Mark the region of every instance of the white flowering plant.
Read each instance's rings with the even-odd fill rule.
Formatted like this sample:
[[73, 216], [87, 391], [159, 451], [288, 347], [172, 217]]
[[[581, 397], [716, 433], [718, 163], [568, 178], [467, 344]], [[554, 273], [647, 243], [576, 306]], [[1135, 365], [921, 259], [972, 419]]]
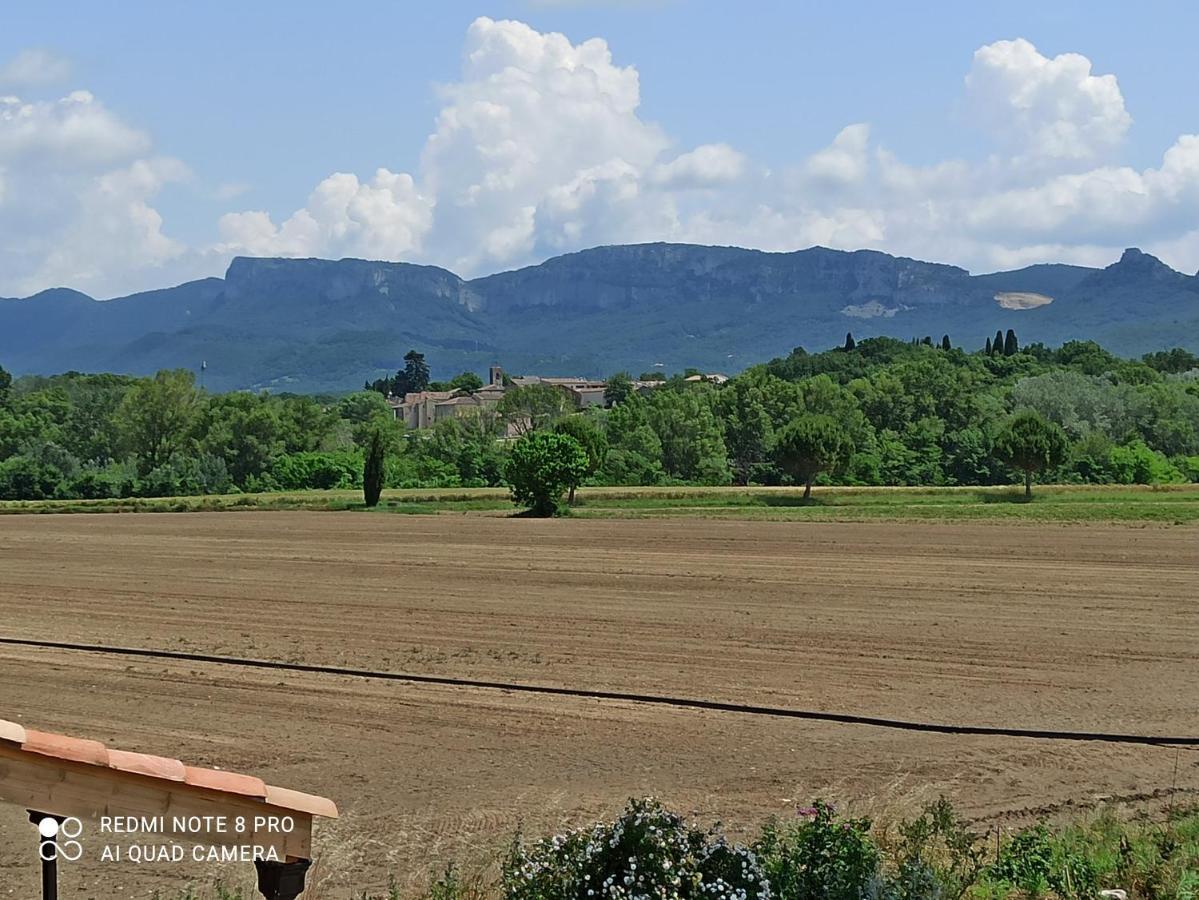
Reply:
[[771, 890], [752, 851], [729, 843], [714, 829], [706, 830], [690, 825], [680, 816], [664, 809], [655, 799], [631, 800], [617, 820], [545, 838], [527, 847], [518, 836], [503, 867], [502, 883], [505, 900], [772, 900]]

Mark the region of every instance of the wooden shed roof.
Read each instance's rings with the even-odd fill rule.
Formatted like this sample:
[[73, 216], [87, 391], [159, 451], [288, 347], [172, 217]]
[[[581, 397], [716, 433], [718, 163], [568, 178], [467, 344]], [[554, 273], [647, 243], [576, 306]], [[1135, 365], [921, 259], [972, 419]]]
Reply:
[[272, 806], [316, 816], [334, 818], [339, 815], [335, 803], [327, 798], [269, 785], [255, 776], [215, 769], [190, 766], [177, 759], [109, 748], [101, 742], [29, 729], [17, 723], [0, 719], [0, 747], [7, 746], [28, 754], [119, 772], [163, 782], [163, 788], [177, 789], [181, 786], [207, 792], [216, 792], [259, 801]]

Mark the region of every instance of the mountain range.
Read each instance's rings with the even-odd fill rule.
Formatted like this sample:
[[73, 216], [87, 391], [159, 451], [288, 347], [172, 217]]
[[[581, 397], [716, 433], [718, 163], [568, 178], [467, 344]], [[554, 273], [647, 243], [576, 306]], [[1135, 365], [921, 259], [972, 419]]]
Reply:
[[197, 368], [206, 361], [206, 386], [213, 390], [345, 391], [401, 367], [403, 354], [412, 347], [425, 353], [436, 378], [497, 363], [510, 372], [593, 377], [626, 368], [634, 374], [657, 367], [669, 372], [691, 367], [731, 373], [802, 346], [813, 351], [840, 344], [846, 336], [940, 337], [948, 332], [954, 344], [974, 349], [1000, 329], [1014, 328], [1023, 343], [1091, 339], [1126, 356], [1179, 345], [1199, 352], [1199, 276], [1184, 275], [1135, 248], [1104, 269], [1050, 263], [976, 277], [964, 269], [865, 250], [850, 252], [815, 247], [785, 254], [738, 248], [659, 243], [599, 247], [553, 258], [539, 265], [468, 280], [438, 267], [351, 259], [234, 258], [224, 276], [104, 301], [62, 287], [21, 299], [0, 299], [0, 364], [16, 374], [47, 374], [69, 370], [147, 374], [161, 368]]

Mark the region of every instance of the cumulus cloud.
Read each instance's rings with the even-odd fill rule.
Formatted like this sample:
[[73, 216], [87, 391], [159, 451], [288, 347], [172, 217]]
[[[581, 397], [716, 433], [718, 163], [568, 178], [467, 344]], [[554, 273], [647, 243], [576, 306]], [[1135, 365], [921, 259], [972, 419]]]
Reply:
[[638, 180], [670, 146], [661, 129], [636, 115], [640, 99], [639, 73], [631, 66], [617, 66], [605, 41], [595, 38], [574, 44], [562, 34], [541, 34], [523, 23], [479, 18], [468, 28], [461, 80], [440, 90], [445, 103], [422, 155], [422, 174], [430, 194], [437, 197], [437, 210], [429, 246], [447, 249], [450, 266], [472, 272], [536, 254], [538, 247], [556, 247], [573, 235], [580, 240], [595, 231], [576, 218], [564, 221], [558, 214], [571, 194], [577, 203], [601, 193], [617, 204], [626, 202], [632, 172]]
[[188, 168], [178, 160], [153, 155], [149, 137], [112, 114], [89, 92], [80, 90], [53, 101], [25, 101], [15, 96], [0, 96], [0, 295], [26, 294], [52, 286], [64, 285], [105, 294], [126, 286], [161, 286], [161, 280], [174, 274], [162, 268], [187, 254], [187, 248], [164, 234], [162, 219], [151, 202], [166, 185], [187, 179]]
[[[468, 276], [540, 261], [550, 255], [602, 243], [673, 240], [791, 250], [816, 244], [846, 249], [867, 247], [989, 271], [1049, 260], [1104, 265], [1136, 243], [1188, 272], [1199, 267], [1199, 135], [1183, 135], [1148, 169], [1123, 165], [1117, 154], [1131, 123], [1118, 83], [1078, 53], [1047, 57], [1026, 40], [998, 41], [976, 50], [964, 83], [968, 108], [996, 142], [982, 157], [912, 164], [891, 151], [866, 122], [848, 123], [818, 151], [771, 170], [724, 141], [681, 147], [642, 113], [640, 75], [597, 37], [579, 42], [516, 22], [479, 18], [467, 29], [459, 78], [437, 89], [442, 105], [412, 173], [380, 168], [370, 178], [340, 171], [328, 176], [284, 217], [251, 208], [220, 217], [217, 239], [201, 249], [179, 246], [153, 208], [153, 197], [166, 185], [188, 176], [180, 163], [155, 159], [148, 135], [116, 118], [86, 91], [49, 103], [0, 98], [0, 272], [0, 295], [12, 284], [68, 283], [128, 289], [152, 273], [197, 268], [214, 274], [234, 254], [376, 258], [436, 263]], [[218, 197], [235, 198], [233, 187], [215, 189]]]
[[81, 169], [95, 171], [135, 157], [149, 150], [150, 142], [145, 134], [125, 124], [112, 114], [88, 91], [78, 90], [54, 102], [24, 102], [16, 96], [0, 96], [0, 161], [6, 168], [26, 166], [43, 170]]
[[668, 188], [708, 188], [726, 185], [737, 181], [745, 172], [747, 163], [744, 155], [726, 143], [703, 145], [689, 152], [681, 154], [669, 162], [657, 166], [652, 170], [651, 179], [657, 185]]
[[836, 188], [840, 188], [859, 184], [866, 176], [869, 164], [868, 153], [870, 129], [868, 124], [860, 123], [843, 128], [829, 146], [812, 155], [801, 167], [803, 176], [816, 184]]
[[[998, 41], [977, 49], [965, 81], [969, 108], [996, 137], [996, 151], [981, 161], [947, 160], [930, 165], [909, 165], [877, 141], [867, 122], [847, 124], [824, 148], [773, 173], [726, 142], [679, 149], [657, 125], [642, 118], [637, 69], [615, 62], [608, 44], [598, 38], [574, 43], [561, 34], [543, 34], [521, 23], [480, 18], [467, 29], [461, 79], [440, 89], [444, 103], [408, 189], [379, 197], [372, 216], [347, 216], [345, 201], [319, 202], [329, 183], [278, 228], [262, 212], [228, 215], [222, 223], [223, 251], [317, 254], [376, 251], [438, 263], [468, 275], [534, 262], [552, 254], [601, 243], [670, 240], [741, 244], [781, 251], [816, 244], [848, 249], [871, 247], [985, 269], [1052, 259], [1106, 263], [1127, 243], [1168, 246], [1175, 259], [1185, 259], [1195, 242], [1184, 238], [1199, 202], [1199, 140], [1184, 136], [1164, 154], [1160, 167], [1138, 171], [1111, 159], [1132, 123], [1114, 75], [1095, 73], [1089, 59], [1073, 52], [1049, 58], [1024, 39]], [[361, 189], [351, 180], [333, 194], [342, 199]]]
[[310, 196], [307, 206], [297, 211], [279, 225], [273, 223], [268, 213], [257, 211], [225, 214], [219, 222], [221, 242], [216, 249], [222, 254], [237, 253], [265, 256], [357, 256], [374, 259], [397, 259], [419, 253], [421, 239], [430, 226], [432, 207], [419, 193], [411, 176], [380, 168], [369, 182], [360, 182], [354, 174], [335, 173], [320, 183]]
[[103, 288], [114, 270], [141, 273], [144, 286], [157, 286], [155, 279], [163, 266], [185, 255], [187, 247], [163, 233], [161, 216], [150, 203], [166, 184], [187, 179], [189, 169], [180, 162], [167, 157], [136, 161], [123, 168], [107, 172], [91, 180], [80, 190], [77, 206], [46, 246], [41, 263], [25, 279], [28, 286], [67, 285], [81, 289]]
[[1093, 75], [1090, 59], [1076, 53], [1065, 53], [1051, 59], [1041, 54], [1029, 40], [1001, 40], [977, 49], [965, 84], [977, 117], [1020, 156], [1064, 160], [1087, 160], [1116, 148], [1131, 124], [1115, 75]]

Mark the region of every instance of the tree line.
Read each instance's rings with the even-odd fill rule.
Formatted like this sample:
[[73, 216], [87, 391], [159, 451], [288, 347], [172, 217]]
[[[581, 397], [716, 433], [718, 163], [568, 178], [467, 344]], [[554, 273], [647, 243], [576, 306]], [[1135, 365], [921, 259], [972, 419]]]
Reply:
[[[511, 486], [537, 506], [536, 483], [551, 480], [558, 497], [579, 485], [761, 484], [984, 485], [1041, 480], [1068, 483], [1163, 483], [1199, 480], [1199, 358], [1177, 349], [1124, 360], [1090, 341], [1021, 347], [1011, 333], [974, 352], [931, 340], [862, 339], [822, 353], [795, 352], [745, 371], [723, 385], [667, 377], [651, 390], [638, 390], [627, 372], [609, 378], [606, 408], [577, 412], [563, 392], [546, 384], [510, 389], [498, 408], [405, 434], [378, 388], [339, 397], [238, 392], [209, 395], [186, 370], [162, 371], [151, 377], [73, 373], [12, 378], [0, 368], [0, 499], [91, 498], [361, 487], [369, 458], [380, 487]], [[407, 360], [402, 373], [429, 376], [423, 357]]]

